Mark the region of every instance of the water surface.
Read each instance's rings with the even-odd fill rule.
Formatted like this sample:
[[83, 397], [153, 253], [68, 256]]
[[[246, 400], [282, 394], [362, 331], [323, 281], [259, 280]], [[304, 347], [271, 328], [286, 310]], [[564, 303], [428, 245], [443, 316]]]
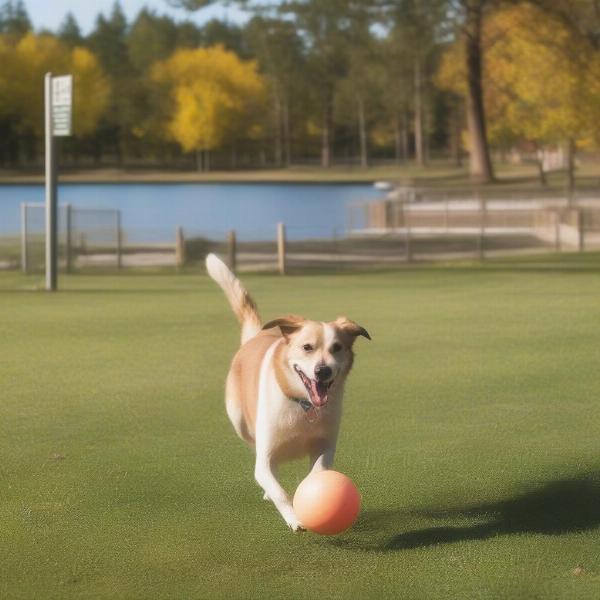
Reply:
[[[228, 230], [235, 229], [241, 240], [273, 239], [277, 222], [285, 222], [289, 239], [322, 238], [343, 235], [347, 226], [347, 205], [352, 202], [380, 197], [381, 193], [366, 184], [303, 184], [275, 183], [259, 184], [195, 183], [191, 184], [67, 184], [59, 186], [59, 203], [84, 208], [109, 208], [121, 210], [122, 224], [128, 239], [140, 241], [169, 241], [173, 239], [176, 226], [181, 225], [188, 236], [200, 235], [216, 239], [223, 238]], [[0, 234], [14, 234], [20, 230], [20, 206], [22, 202], [44, 202], [44, 187], [40, 185], [0, 185]]]

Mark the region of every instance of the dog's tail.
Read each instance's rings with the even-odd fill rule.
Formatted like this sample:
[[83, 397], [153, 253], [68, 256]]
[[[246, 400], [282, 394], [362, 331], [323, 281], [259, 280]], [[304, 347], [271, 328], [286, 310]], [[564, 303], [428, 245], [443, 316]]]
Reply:
[[256, 335], [261, 330], [262, 325], [256, 304], [248, 292], [225, 264], [216, 255], [211, 253], [206, 258], [206, 265], [208, 273], [219, 285], [223, 290], [230, 304], [232, 309], [242, 326], [241, 339], [242, 344]]

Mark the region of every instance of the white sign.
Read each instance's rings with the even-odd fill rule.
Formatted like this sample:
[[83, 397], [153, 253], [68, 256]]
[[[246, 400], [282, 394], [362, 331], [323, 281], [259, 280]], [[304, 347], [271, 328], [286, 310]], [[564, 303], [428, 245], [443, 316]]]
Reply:
[[72, 75], [66, 75], [52, 78], [52, 134], [55, 136], [70, 136], [72, 132]]

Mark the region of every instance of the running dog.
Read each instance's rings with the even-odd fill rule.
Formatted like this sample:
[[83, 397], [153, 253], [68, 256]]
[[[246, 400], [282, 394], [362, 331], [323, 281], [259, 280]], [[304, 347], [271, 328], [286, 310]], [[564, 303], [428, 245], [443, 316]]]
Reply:
[[329, 469], [333, 462], [341, 416], [344, 385], [354, 360], [353, 345], [359, 335], [371, 340], [367, 330], [345, 317], [339, 317], [333, 322], [320, 322], [293, 315], [278, 318], [263, 325], [255, 303], [245, 288], [221, 260], [210, 253], [206, 260], [207, 272], [221, 287], [241, 325], [241, 345], [234, 357], [227, 377], [225, 397], [227, 413], [239, 437], [256, 449], [255, 479], [264, 491], [264, 498], [273, 502], [292, 531], [304, 529], [294, 513], [290, 498], [277, 479], [277, 467], [281, 462], [309, 456], [311, 471]]

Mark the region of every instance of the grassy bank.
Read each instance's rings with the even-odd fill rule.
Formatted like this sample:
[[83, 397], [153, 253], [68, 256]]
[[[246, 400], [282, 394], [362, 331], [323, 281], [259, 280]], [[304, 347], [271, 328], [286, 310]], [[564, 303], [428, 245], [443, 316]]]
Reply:
[[[473, 186], [465, 167], [460, 168], [443, 162], [432, 162], [430, 166], [423, 168], [410, 163], [402, 166], [382, 166], [366, 168], [350, 167], [334, 167], [327, 169], [316, 167], [293, 167], [288, 169], [236, 171], [216, 171], [205, 173], [190, 171], [170, 171], [105, 169], [89, 170], [67, 170], [62, 172], [61, 181], [65, 183], [192, 183], [196, 182], [281, 183], [371, 183], [381, 180], [447, 189], [469, 187]], [[509, 189], [536, 188], [540, 187], [536, 168], [532, 166], [514, 165], [497, 165], [497, 182], [490, 186]], [[0, 170], [0, 184], [43, 183], [43, 172], [23, 172]], [[593, 163], [585, 163], [578, 170], [578, 183], [581, 187], [600, 186], [600, 166]], [[549, 188], [562, 188], [567, 185], [564, 173], [555, 173], [548, 176]]]
[[[233, 434], [223, 407], [223, 382], [239, 331], [219, 289], [201, 273], [74, 276], [63, 278], [63, 291], [53, 295], [33, 291], [40, 279], [0, 272], [2, 403], [0, 409], [3, 494], [0, 499], [0, 597], [5, 598], [398, 598], [597, 598], [600, 590], [600, 406], [599, 334], [600, 257], [572, 255], [495, 263], [482, 267], [454, 266], [356, 274], [279, 277], [254, 275], [245, 279], [267, 318], [291, 311], [325, 319], [346, 313], [368, 328], [374, 341], [359, 340], [357, 361], [349, 385], [336, 467], [355, 479], [363, 495], [363, 513], [353, 530], [336, 538], [291, 534], [253, 481], [252, 455]], [[283, 481], [290, 490], [300, 481], [306, 465], [296, 463], [283, 470]]]

